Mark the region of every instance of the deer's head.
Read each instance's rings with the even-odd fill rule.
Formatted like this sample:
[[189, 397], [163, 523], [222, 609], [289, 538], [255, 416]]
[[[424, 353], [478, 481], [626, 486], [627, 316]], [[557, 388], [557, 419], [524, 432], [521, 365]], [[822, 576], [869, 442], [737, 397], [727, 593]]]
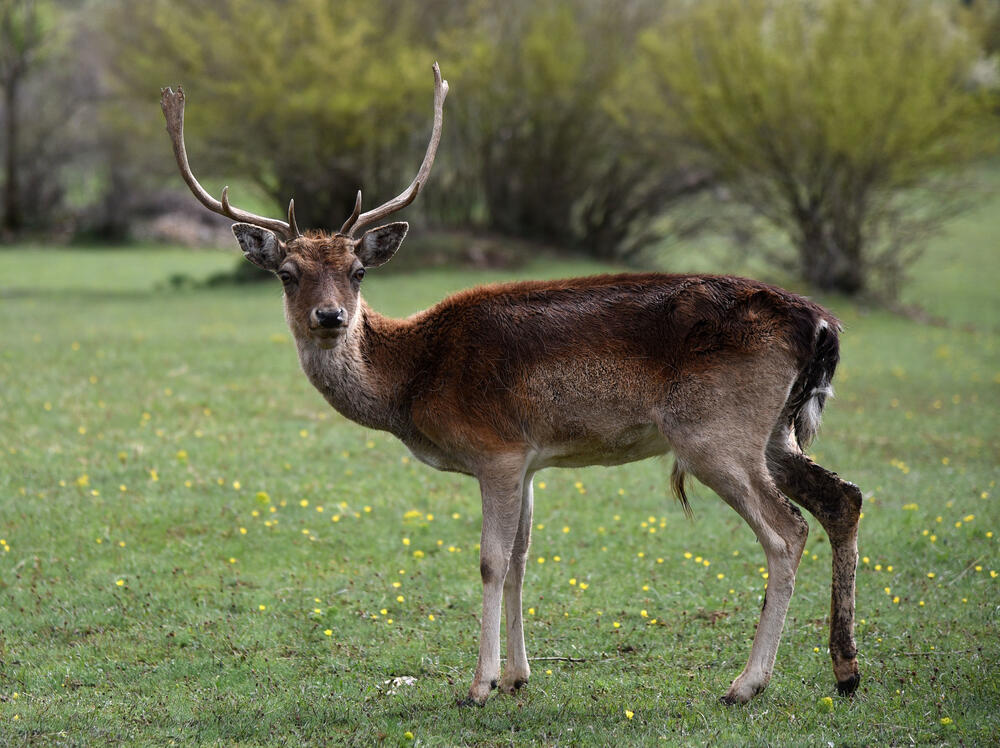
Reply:
[[301, 341], [311, 341], [323, 348], [332, 348], [356, 322], [360, 303], [360, 285], [366, 270], [383, 264], [391, 258], [406, 235], [408, 224], [399, 221], [374, 228], [355, 238], [359, 230], [409, 205], [415, 198], [429, 175], [440, 139], [443, 119], [443, 103], [448, 91], [448, 83], [442, 79], [437, 62], [434, 66], [434, 121], [430, 141], [416, 177], [402, 193], [375, 209], [361, 213], [362, 196], [359, 190], [353, 212], [335, 234], [320, 232], [301, 233], [295, 220], [294, 201], [289, 201], [287, 221], [259, 216], [234, 207], [228, 201], [228, 187], [223, 189], [220, 202], [208, 194], [195, 178], [189, 165], [183, 136], [184, 92], [179, 86], [176, 93], [167, 87], [161, 91], [161, 104], [179, 168], [185, 181], [198, 200], [210, 210], [235, 220], [233, 231], [247, 259], [264, 269], [276, 274], [283, 284], [287, 320], [294, 335]]
[[310, 340], [322, 348], [332, 348], [356, 322], [360, 303], [360, 287], [367, 269], [377, 267], [388, 261], [399, 247], [407, 232], [408, 223], [396, 222], [366, 231], [358, 240], [340, 232], [332, 236], [316, 232], [284, 241], [273, 231], [248, 223], [234, 223], [233, 231], [247, 259], [260, 267], [277, 275], [283, 285], [286, 317], [291, 330], [298, 340]]

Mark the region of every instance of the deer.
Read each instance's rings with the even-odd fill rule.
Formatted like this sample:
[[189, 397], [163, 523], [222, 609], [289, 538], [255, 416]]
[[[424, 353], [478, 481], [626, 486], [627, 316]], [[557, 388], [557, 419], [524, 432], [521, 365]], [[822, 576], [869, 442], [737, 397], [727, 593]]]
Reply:
[[[858, 487], [815, 463], [804, 451], [816, 433], [839, 359], [840, 321], [818, 304], [765, 282], [723, 275], [613, 274], [563, 280], [500, 283], [465, 290], [403, 320], [383, 316], [366, 304], [360, 292], [366, 273], [389, 262], [407, 235], [407, 222], [385, 223], [356, 234], [410, 204], [427, 182], [441, 136], [447, 83], [434, 63], [433, 129], [423, 161], [409, 187], [389, 201], [362, 214], [360, 190], [353, 211], [337, 232], [298, 229], [291, 200], [285, 220], [255, 215], [230, 205], [227, 186], [217, 201], [200, 186], [188, 163], [183, 134], [184, 91], [161, 90], [161, 105], [181, 176], [205, 208], [234, 220], [232, 231], [246, 259], [277, 276], [283, 286], [284, 311], [304, 374], [328, 403], [348, 420], [395, 435], [419, 460], [436, 469], [473, 476], [480, 485], [482, 515], [479, 559], [483, 594], [478, 662], [464, 704], [483, 705], [494, 689], [513, 695], [529, 681], [530, 671], [523, 633], [522, 588], [532, 529], [534, 474], [545, 468], [620, 464], [671, 453], [675, 458], [670, 483], [686, 514], [691, 513], [684, 480], [689, 474], [714, 491], [748, 523], [764, 551], [768, 573], [763, 604], [747, 663], [720, 700], [741, 705], [763, 691], [770, 681], [809, 526], [796, 504], [808, 510], [822, 525], [833, 547], [829, 649], [839, 694], [852, 695], [860, 681], [854, 632], [858, 526], [863, 495]], [[500, 676], [500, 612], [506, 619], [506, 664]]]

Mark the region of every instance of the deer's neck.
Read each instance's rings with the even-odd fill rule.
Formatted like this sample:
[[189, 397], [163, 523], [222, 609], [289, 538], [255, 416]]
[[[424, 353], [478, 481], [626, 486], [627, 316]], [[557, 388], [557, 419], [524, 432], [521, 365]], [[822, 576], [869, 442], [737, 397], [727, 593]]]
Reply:
[[402, 438], [408, 436], [412, 426], [407, 399], [409, 387], [421, 347], [420, 336], [415, 334], [411, 321], [386, 318], [362, 303], [359, 312], [345, 336], [333, 349], [323, 350], [311, 340], [297, 340], [300, 363], [310, 381], [336, 410], [349, 419], [365, 426], [391, 432]]

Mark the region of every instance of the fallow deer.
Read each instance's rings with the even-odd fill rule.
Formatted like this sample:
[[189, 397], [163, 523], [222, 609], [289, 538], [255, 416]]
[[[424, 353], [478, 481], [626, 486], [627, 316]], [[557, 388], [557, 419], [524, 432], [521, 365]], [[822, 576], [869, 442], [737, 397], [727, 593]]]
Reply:
[[[284, 287], [284, 308], [304, 373], [329, 404], [350, 420], [395, 434], [420, 460], [438, 469], [471, 475], [480, 482], [483, 514], [480, 557], [483, 597], [479, 658], [466, 703], [483, 704], [495, 686], [509, 694], [527, 683], [530, 671], [523, 638], [521, 594], [532, 523], [532, 475], [545, 467], [619, 464], [672, 452], [676, 459], [671, 482], [686, 511], [683, 477], [689, 472], [716, 492], [749, 523], [764, 550], [769, 574], [760, 620], [746, 666], [722, 698], [727, 703], [744, 703], [764, 689], [770, 678], [809, 525], [787, 496], [813, 513], [830, 537], [833, 557], [830, 650], [839, 692], [852, 694], [859, 682], [854, 631], [857, 535], [862, 496], [858, 488], [814, 463], [801, 451], [815, 433], [839, 356], [839, 321], [820, 306], [774, 286], [743, 278], [706, 275], [627, 274], [554, 281], [499, 284], [464, 291], [406, 319], [388, 319], [366, 305], [359, 292], [365, 272], [390, 260], [409, 227], [400, 221], [355, 233], [409, 204], [426, 183], [441, 134], [443, 103], [449, 87], [434, 64], [434, 124], [425, 157], [412, 184], [393, 200], [362, 214], [360, 191], [353, 213], [336, 233], [298, 231], [292, 202], [285, 221], [254, 215], [230, 206], [227, 188], [218, 202], [201, 187], [190, 170], [183, 138], [184, 93], [163, 89], [161, 103], [180, 171], [195, 196], [211, 210], [234, 219], [233, 231], [247, 259], [278, 276]], [[501, 600], [506, 613], [507, 663], [500, 677]]]

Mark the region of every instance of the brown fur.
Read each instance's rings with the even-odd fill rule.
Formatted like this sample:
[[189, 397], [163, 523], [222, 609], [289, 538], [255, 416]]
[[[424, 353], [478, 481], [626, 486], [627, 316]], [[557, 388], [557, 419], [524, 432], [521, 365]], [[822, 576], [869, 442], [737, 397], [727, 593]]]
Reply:
[[[706, 275], [638, 274], [500, 284], [462, 291], [409, 318], [397, 321], [380, 315], [362, 302], [357, 275], [363, 257], [370, 266], [386, 261], [405, 234], [405, 225], [372, 229], [370, 240], [313, 233], [282, 245], [277, 259], [254, 250], [260, 231], [237, 233], [250, 259], [270, 262], [274, 271], [296, 279], [286, 284], [285, 309], [305, 373], [329, 402], [349, 419], [396, 434], [418, 457], [436, 468], [474, 475], [482, 488], [483, 516], [480, 565], [484, 594], [479, 660], [468, 699], [483, 704], [493, 686], [510, 693], [529, 679], [519, 600], [532, 523], [532, 475], [543, 467], [621, 463], [673, 451], [677, 460], [671, 482], [688, 512], [682, 477], [690, 471], [729, 503], [753, 528], [766, 555], [770, 574], [767, 599], [747, 666], [724, 697], [727, 702], [746, 702], [768, 683], [809, 525], [781, 491], [813, 511], [830, 535], [835, 554], [830, 645], [840, 689], [849, 692], [858, 684], [853, 629], [857, 518], [860, 493], [802, 457], [790, 435], [815, 428], [802, 414], [808, 406], [817, 419], [837, 360], [839, 322], [818, 305], [774, 286], [742, 278]], [[507, 612], [508, 664], [499, 682], [499, 626], [502, 598]], [[315, 309], [341, 309], [345, 324], [332, 330], [316, 325]]]

